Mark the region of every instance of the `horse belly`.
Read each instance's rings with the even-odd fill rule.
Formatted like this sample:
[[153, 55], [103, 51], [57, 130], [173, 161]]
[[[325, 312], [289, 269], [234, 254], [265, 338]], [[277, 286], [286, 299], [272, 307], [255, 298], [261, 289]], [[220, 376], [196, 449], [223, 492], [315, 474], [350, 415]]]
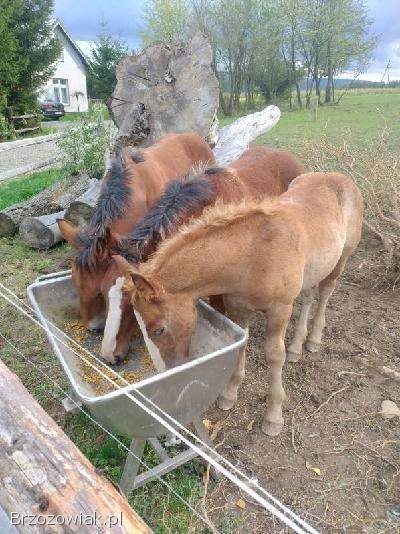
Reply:
[[315, 287], [331, 273], [337, 264], [343, 252], [344, 239], [342, 243], [338, 243], [334, 246], [330, 247], [325, 250], [313, 255], [306, 264], [304, 272], [302, 290], [309, 290]]

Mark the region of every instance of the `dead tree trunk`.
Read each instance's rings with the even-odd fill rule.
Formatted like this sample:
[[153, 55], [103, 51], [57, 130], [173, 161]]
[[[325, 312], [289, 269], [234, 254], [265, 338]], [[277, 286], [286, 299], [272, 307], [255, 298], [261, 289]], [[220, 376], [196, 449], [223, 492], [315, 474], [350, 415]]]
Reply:
[[[28, 392], [17, 377], [0, 360], [0, 513], [0, 520], [3, 527], [2, 532], [11, 532], [11, 525], [4, 524], [9, 519], [36, 517], [44, 518], [47, 524], [30, 525], [25, 522], [24, 526], [16, 525], [17, 530], [28, 534], [48, 532], [97, 533], [111, 532], [122, 533], [150, 533], [149, 529], [131, 508], [123, 496], [105, 479], [99, 475], [91, 464]], [[48, 525], [56, 516], [67, 521], [78, 517], [77, 523]], [[89, 525], [89, 522], [79, 521], [79, 517], [83, 518], [94, 517], [98, 518], [98, 523]], [[111, 519], [115, 525], [107, 528], [103, 522]]]
[[63, 239], [59, 230], [57, 219], [63, 219], [66, 211], [61, 211], [56, 213], [34, 217], [27, 217], [23, 219], [19, 227], [19, 233], [21, 238], [29, 247], [41, 250], [45, 250], [51, 247]]
[[101, 181], [97, 180], [94, 180], [90, 188], [86, 192], [71, 203], [65, 212], [64, 219], [68, 220], [75, 226], [81, 228], [85, 227], [89, 222], [95, 210], [95, 208], [101, 189]]
[[278, 107], [271, 105], [260, 111], [240, 118], [222, 129], [218, 133], [218, 140], [213, 150], [216, 160], [221, 164], [228, 164], [239, 157], [249, 146], [251, 142], [268, 131], [279, 121], [281, 113]]
[[171, 45], [161, 43], [151, 45], [138, 55], [125, 57], [118, 64], [116, 70], [117, 84], [109, 103], [109, 108], [113, 119], [119, 130], [116, 141], [120, 145], [136, 145], [149, 146], [162, 135], [171, 132], [182, 132], [193, 131], [207, 139], [218, 109], [219, 91], [218, 81], [213, 70], [213, 59], [211, 46], [203, 34], [197, 32], [190, 42]]
[[72, 201], [84, 193], [89, 187], [91, 180], [87, 174], [64, 178], [54, 183], [54, 184], [25, 202], [16, 204], [7, 208], [0, 213], [0, 237], [10, 236], [16, 233], [23, 218], [28, 217], [33, 217], [62, 210], [68, 207]]

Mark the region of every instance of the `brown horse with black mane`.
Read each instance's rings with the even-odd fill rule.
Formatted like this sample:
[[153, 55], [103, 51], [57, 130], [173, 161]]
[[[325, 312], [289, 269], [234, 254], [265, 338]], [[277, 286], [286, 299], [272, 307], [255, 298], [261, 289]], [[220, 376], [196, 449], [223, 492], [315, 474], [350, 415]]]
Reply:
[[[244, 199], [255, 200], [271, 196], [276, 196], [286, 191], [291, 181], [303, 172], [303, 168], [293, 155], [285, 151], [260, 146], [249, 149], [239, 158], [227, 167], [203, 167], [191, 169], [187, 175], [170, 183], [163, 195], [142, 220], [136, 225], [135, 229], [120, 242], [120, 254], [133, 264], [145, 261], [156, 248], [159, 242], [169, 235], [179, 226], [190, 219], [201, 215], [205, 207], [214, 204], [218, 198], [226, 202], [239, 202]], [[121, 360], [128, 350], [131, 337], [137, 328], [136, 320], [131, 311], [128, 297], [122, 291], [123, 276], [116, 264], [111, 263], [103, 282], [103, 295], [107, 303], [108, 313], [104, 333], [101, 356], [110, 363]], [[214, 296], [212, 304], [221, 309], [219, 300]]]
[[[248, 326], [249, 312], [258, 310], [264, 313], [266, 321], [265, 352], [270, 376], [268, 393], [269, 401], [262, 428], [267, 435], [277, 435], [283, 427], [282, 406], [285, 395], [282, 383], [282, 370], [285, 360], [285, 335], [295, 299], [302, 291], [305, 296], [293, 340], [288, 349], [289, 360], [297, 361], [301, 355], [303, 343], [307, 340], [307, 348], [312, 352], [318, 351], [325, 322], [326, 306], [349, 256], [353, 253], [360, 239], [363, 215], [363, 201], [359, 190], [352, 180], [346, 176], [334, 173], [310, 173], [299, 176], [292, 182], [287, 192], [277, 198], [240, 205], [222, 205], [206, 210], [202, 217], [181, 229], [173, 236], [165, 240], [151, 259], [137, 267], [130, 265], [121, 255], [114, 258], [126, 278], [125, 288], [130, 295], [132, 306], [142, 318], [149, 337], [157, 346], [165, 362], [171, 366], [187, 361], [192, 333], [196, 323], [196, 303], [198, 298], [216, 294], [224, 294], [224, 303], [232, 319], [243, 326]], [[220, 409], [230, 409], [235, 403], [245, 367], [245, 349], [243, 349], [229, 384], [219, 399]], [[307, 323], [314, 288], [319, 290], [319, 301], [310, 334], [307, 338]]]
[[212, 164], [215, 160], [211, 148], [199, 135], [192, 133], [185, 134], [168, 134], [159, 139], [154, 145], [139, 152], [131, 147], [124, 148], [111, 161], [111, 166], [104, 178], [101, 192], [94, 214], [86, 230], [81, 232], [66, 220], [59, 220], [58, 224], [63, 237], [78, 250], [72, 269], [72, 276], [79, 293], [81, 318], [90, 330], [101, 330], [105, 324], [106, 312], [106, 304], [101, 291], [102, 282], [110, 263], [112, 255], [118, 251], [118, 238], [130, 232], [160, 197], [168, 183], [177, 176], [185, 173], [194, 165], [204, 163]]

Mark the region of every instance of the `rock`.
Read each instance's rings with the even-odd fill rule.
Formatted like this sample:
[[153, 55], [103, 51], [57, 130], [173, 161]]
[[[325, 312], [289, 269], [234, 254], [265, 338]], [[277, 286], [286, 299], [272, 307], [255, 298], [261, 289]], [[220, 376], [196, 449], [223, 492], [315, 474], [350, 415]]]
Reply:
[[219, 87], [217, 79], [212, 68], [212, 52], [210, 44], [204, 35], [197, 32], [189, 43], [167, 45], [162, 43], [152, 44], [137, 55], [123, 58], [118, 64], [116, 70], [117, 84], [109, 103], [109, 108], [113, 119], [119, 130], [116, 141], [118, 145], [135, 145], [148, 146], [161, 136], [169, 132], [184, 132], [193, 131], [204, 137], [211, 143], [215, 143], [216, 117], [219, 101]]
[[393, 401], [389, 400], [384, 400], [381, 405], [381, 413], [383, 417], [387, 419], [391, 419], [395, 417], [400, 417], [400, 408]]

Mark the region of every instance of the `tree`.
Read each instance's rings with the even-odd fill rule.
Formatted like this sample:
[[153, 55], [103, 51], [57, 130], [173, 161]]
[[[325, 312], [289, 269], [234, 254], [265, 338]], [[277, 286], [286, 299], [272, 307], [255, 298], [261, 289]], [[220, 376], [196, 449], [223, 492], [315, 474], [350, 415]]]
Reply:
[[7, 0], [0, 0], [0, 28], [1, 42], [0, 65], [0, 113], [4, 112], [7, 105], [7, 98], [9, 93], [9, 89], [12, 84], [15, 84], [18, 78], [18, 64], [17, 57], [18, 43], [12, 30], [12, 22], [14, 15], [16, 4]]
[[129, 54], [129, 50], [124, 42], [109, 35], [105, 34], [104, 29], [105, 25], [103, 23], [103, 32], [98, 37], [92, 52], [92, 57], [89, 63], [89, 68], [87, 74], [88, 90], [91, 97], [101, 99], [105, 101], [111, 96], [116, 84], [116, 76], [115, 71], [116, 63], [123, 57]]
[[36, 92], [51, 76], [54, 71], [56, 61], [61, 53], [61, 45], [54, 34], [52, 18], [54, 5], [53, 0], [7, 0], [12, 10], [12, 14], [9, 23], [15, 45], [11, 54], [5, 61], [14, 63], [15, 71], [6, 88], [7, 96], [7, 105], [12, 106], [18, 111], [30, 110], [36, 103]]
[[157, 41], [168, 43], [176, 42], [185, 38], [188, 24], [188, 10], [185, 0], [147, 0], [145, 4], [143, 17], [145, 24], [145, 29], [140, 32], [142, 43], [146, 46], [152, 42]]
[[352, 69], [359, 74], [367, 69], [373, 51], [377, 43], [377, 37], [369, 35], [369, 29], [372, 22], [369, 18], [366, 8], [361, 0], [327, 0], [327, 20], [326, 56], [325, 73], [327, 80], [325, 99], [326, 104], [334, 100], [334, 76], [342, 71]]

